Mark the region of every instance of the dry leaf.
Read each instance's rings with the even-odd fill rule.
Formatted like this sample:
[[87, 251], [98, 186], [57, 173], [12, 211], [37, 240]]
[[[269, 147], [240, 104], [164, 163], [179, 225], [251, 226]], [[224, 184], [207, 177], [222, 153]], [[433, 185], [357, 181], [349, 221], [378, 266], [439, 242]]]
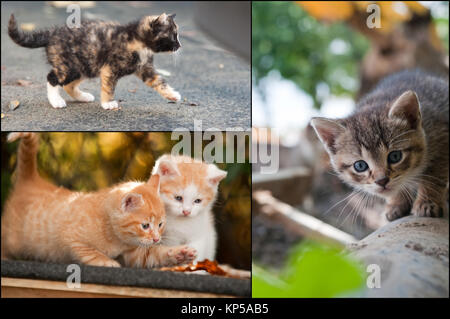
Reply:
[[192, 102], [188, 104], [191, 106], [197, 106], [200, 104]]
[[224, 65], [223, 64], [219, 64], [219, 68], [222, 69], [224, 68]]
[[1, 113], [1, 118], [2, 120], [5, 116], [5, 114], [3, 113]]
[[9, 105], [9, 109], [11, 110], [15, 110], [20, 104], [21, 103], [17, 100], [12, 100], [14, 101], [10, 101]]
[[164, 271], [187, 272], [193, 272], [202, 270], [208, 272], [209, 274], [227, 277], [240, 278], [249, 278], [248, 271], [235, 270], [230, 267], [226, 268], [228, 270], [226, 271], [221, 267], [219, 266], [217, 261], [211, 261], [207, 259], [203, 261], [199, 261], [196, 265], [190, 264], [185, 266], [164, 267], [159, 269]]
[[136, 93], [136, 89], [129, 89], [128, 91], [131, 93]]
[[17, 83], [19, 86], [29, 86], [33, 83], [31, 81], [25, 80], [18, 80]]

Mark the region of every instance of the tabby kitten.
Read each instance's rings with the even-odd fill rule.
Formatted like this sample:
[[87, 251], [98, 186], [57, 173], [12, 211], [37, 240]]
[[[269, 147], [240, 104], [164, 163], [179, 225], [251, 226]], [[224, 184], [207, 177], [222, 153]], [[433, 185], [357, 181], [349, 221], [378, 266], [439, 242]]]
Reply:
[[357, 110], [352, 116], [342, 119], [312, 118], [311, 123], [330, 156], [332, 166], [342, 180], [358, 190], [384, 198], [386, 202], [386, 218], [391, 221], [411, 213], [416, 216], [441, 217], [447, 208], [449, 169], [449, 113], [448, 82], [421, 71], [402, 71], [386, 78], [357, 104]]
[[[184, 156], [163, 155], [156, 162], [152, 174], [161, 175], [160, 193], [165, 206], [167, 222], [165, 232], [162, 238], [162, 243], [169, 246], [186, 245], [195, 249], [197, 253], [196, 261], [201, 261], [206, 259], [215, 260], [217, 237], [212, 210], [217, 194], [218, 184], [228, 174], [213, 164], [209, 164]], [[135, 255], [136, 260], [144, 252]]]
[[178, 28], [174, 21], [175, 14], [169, 15], [164, 13], [159, 16], [147, 16], [126, 25], [121, 25], [111, 22], [93, 21], [89, 20], [82, 22], [80, 27], [70, 28], [66, 26], [26, 33], [18, 29], [14, 15], [11, 15], [8, 28], [9, 35], [14, 42], [21, 46], [29, 48], [45, 47], [48, 61], [52, 68], [47, 77], [47, 90], [49, 103], [55, 108], [65, 107], [66, 103], [59, 93], [60, 85], [74, 99], [81, 102], [94, 102], [94, 95], [81, 91], [78, 86], [85, 78], [101, 77], [101, 106], [105, 109], [115, 109], [119, 107], [117, 102], [114, 98], [114, 91], [119, 78], [133, 73], [149, 86], [156, 90], [160, 95], [169, 100], [174, 101], [180, 100], [180, 94], [170, 87], [157, 73], [153, 65], [153, 54], [161, 52], [176, 52], [181, 46], [178, 37]]
[[67, 189], [53, 185], [40, 177], [37, 168], [36, 155], [38, 148], [38, 136], [34, 133], [12, 133], [7, 137], [10, 142], [22, 137], [18, 150], [17, 175], [13, 190], [5, 206], [1, 222], [1, 258], [31, 259], [49, 262], [71, 263], [78, 262], [95, 266], [121, 267], [115, 259], [120, 256], [126, 258], [140, 247], [148, 247], [143, 266], [166, 266], [189, 262], [195, 257], [195, 250], [186, 246], [168, 247], [156, 244], [160, 244], [166, 221], [164, 206], [159, 195], [159, 175], [153, 175], [148, 182], [141, 183], [135, 182], [123, 183], [110, 188], [91, 193], [73, 192]]

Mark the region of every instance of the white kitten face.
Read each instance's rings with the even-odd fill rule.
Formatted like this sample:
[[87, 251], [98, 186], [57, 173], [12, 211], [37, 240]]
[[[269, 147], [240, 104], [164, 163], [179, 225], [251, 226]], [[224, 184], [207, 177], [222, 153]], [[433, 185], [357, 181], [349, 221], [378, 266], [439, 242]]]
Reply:
[[170, 157], [165, 155], [157, 161], [154, 169], [153, 174], [158, 173], [161, 177], [161, 197], [165, 205], [167, 215], [183, 218], [192, 218], [210, 210], [213, 203], [216, 197], [219, 182], [226, 176], [226, 172], [219, 169], [213, 164], [208, 164], [185, 157]]
[[164, 203], [165, 203], [167, 214], [170, 214], [172, 216], [185, 217], [187, 218], [194, 217], [202, 213], [205, 209], [209, 208], [211, 199], [209, 195], [201, 193], [198, 188], [195, 184], [191, 183], [185, 187], [181, 187], [174, 189], [174, 191], [169, 193], [165, 193], [162, 197]]

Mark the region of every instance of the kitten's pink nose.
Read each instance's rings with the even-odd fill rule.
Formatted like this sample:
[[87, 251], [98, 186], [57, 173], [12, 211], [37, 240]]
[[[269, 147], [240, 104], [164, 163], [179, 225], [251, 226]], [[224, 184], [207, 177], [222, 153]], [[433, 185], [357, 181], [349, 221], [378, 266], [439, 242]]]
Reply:
[[190, 215], [192, 213], [190, 211], [184, 210], [183, 209], [183, 214], [186, 216]]
[[389, 177], [385, 177], [387, 176], [380, 178], [376, 180], [375, 179], [375, 183], [383, 187], [387, 186], [386, 185], [389, 181]]
[[158, 238], [153, 238], [153, 240], [156, 244], [160, 239]]

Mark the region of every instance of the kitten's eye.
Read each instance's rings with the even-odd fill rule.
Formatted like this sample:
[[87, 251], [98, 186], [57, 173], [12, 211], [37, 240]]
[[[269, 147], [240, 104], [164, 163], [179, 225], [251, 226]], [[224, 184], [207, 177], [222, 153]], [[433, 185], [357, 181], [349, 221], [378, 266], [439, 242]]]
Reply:
[[175, 196], [175, 199], [178, 201], [182, 201], [183, 200], [182, 196]]
[[198, 204], [202, 202], [202, 200], [201, 199], [197, 199], [193, 202]]
[[141, 225], [144, 230], [148, 229], [150, 225], [148, 224], [150, 223], [144, 223]]
[[393, 163], [398, 163], [402, 158], [402, 152], [400, 151], [393, 151], [388, 154], [388, 163], [395, 164]]
[[368, 169], [368, 165], [365, 161], [361, 160], [359, 161], [358, 161], [353, 164], [354, 168], [357, 172], [363, 172], [367, 170]]
[[161, 228], [163, 224], [161, 221], [159, 224], [159, 228]]

